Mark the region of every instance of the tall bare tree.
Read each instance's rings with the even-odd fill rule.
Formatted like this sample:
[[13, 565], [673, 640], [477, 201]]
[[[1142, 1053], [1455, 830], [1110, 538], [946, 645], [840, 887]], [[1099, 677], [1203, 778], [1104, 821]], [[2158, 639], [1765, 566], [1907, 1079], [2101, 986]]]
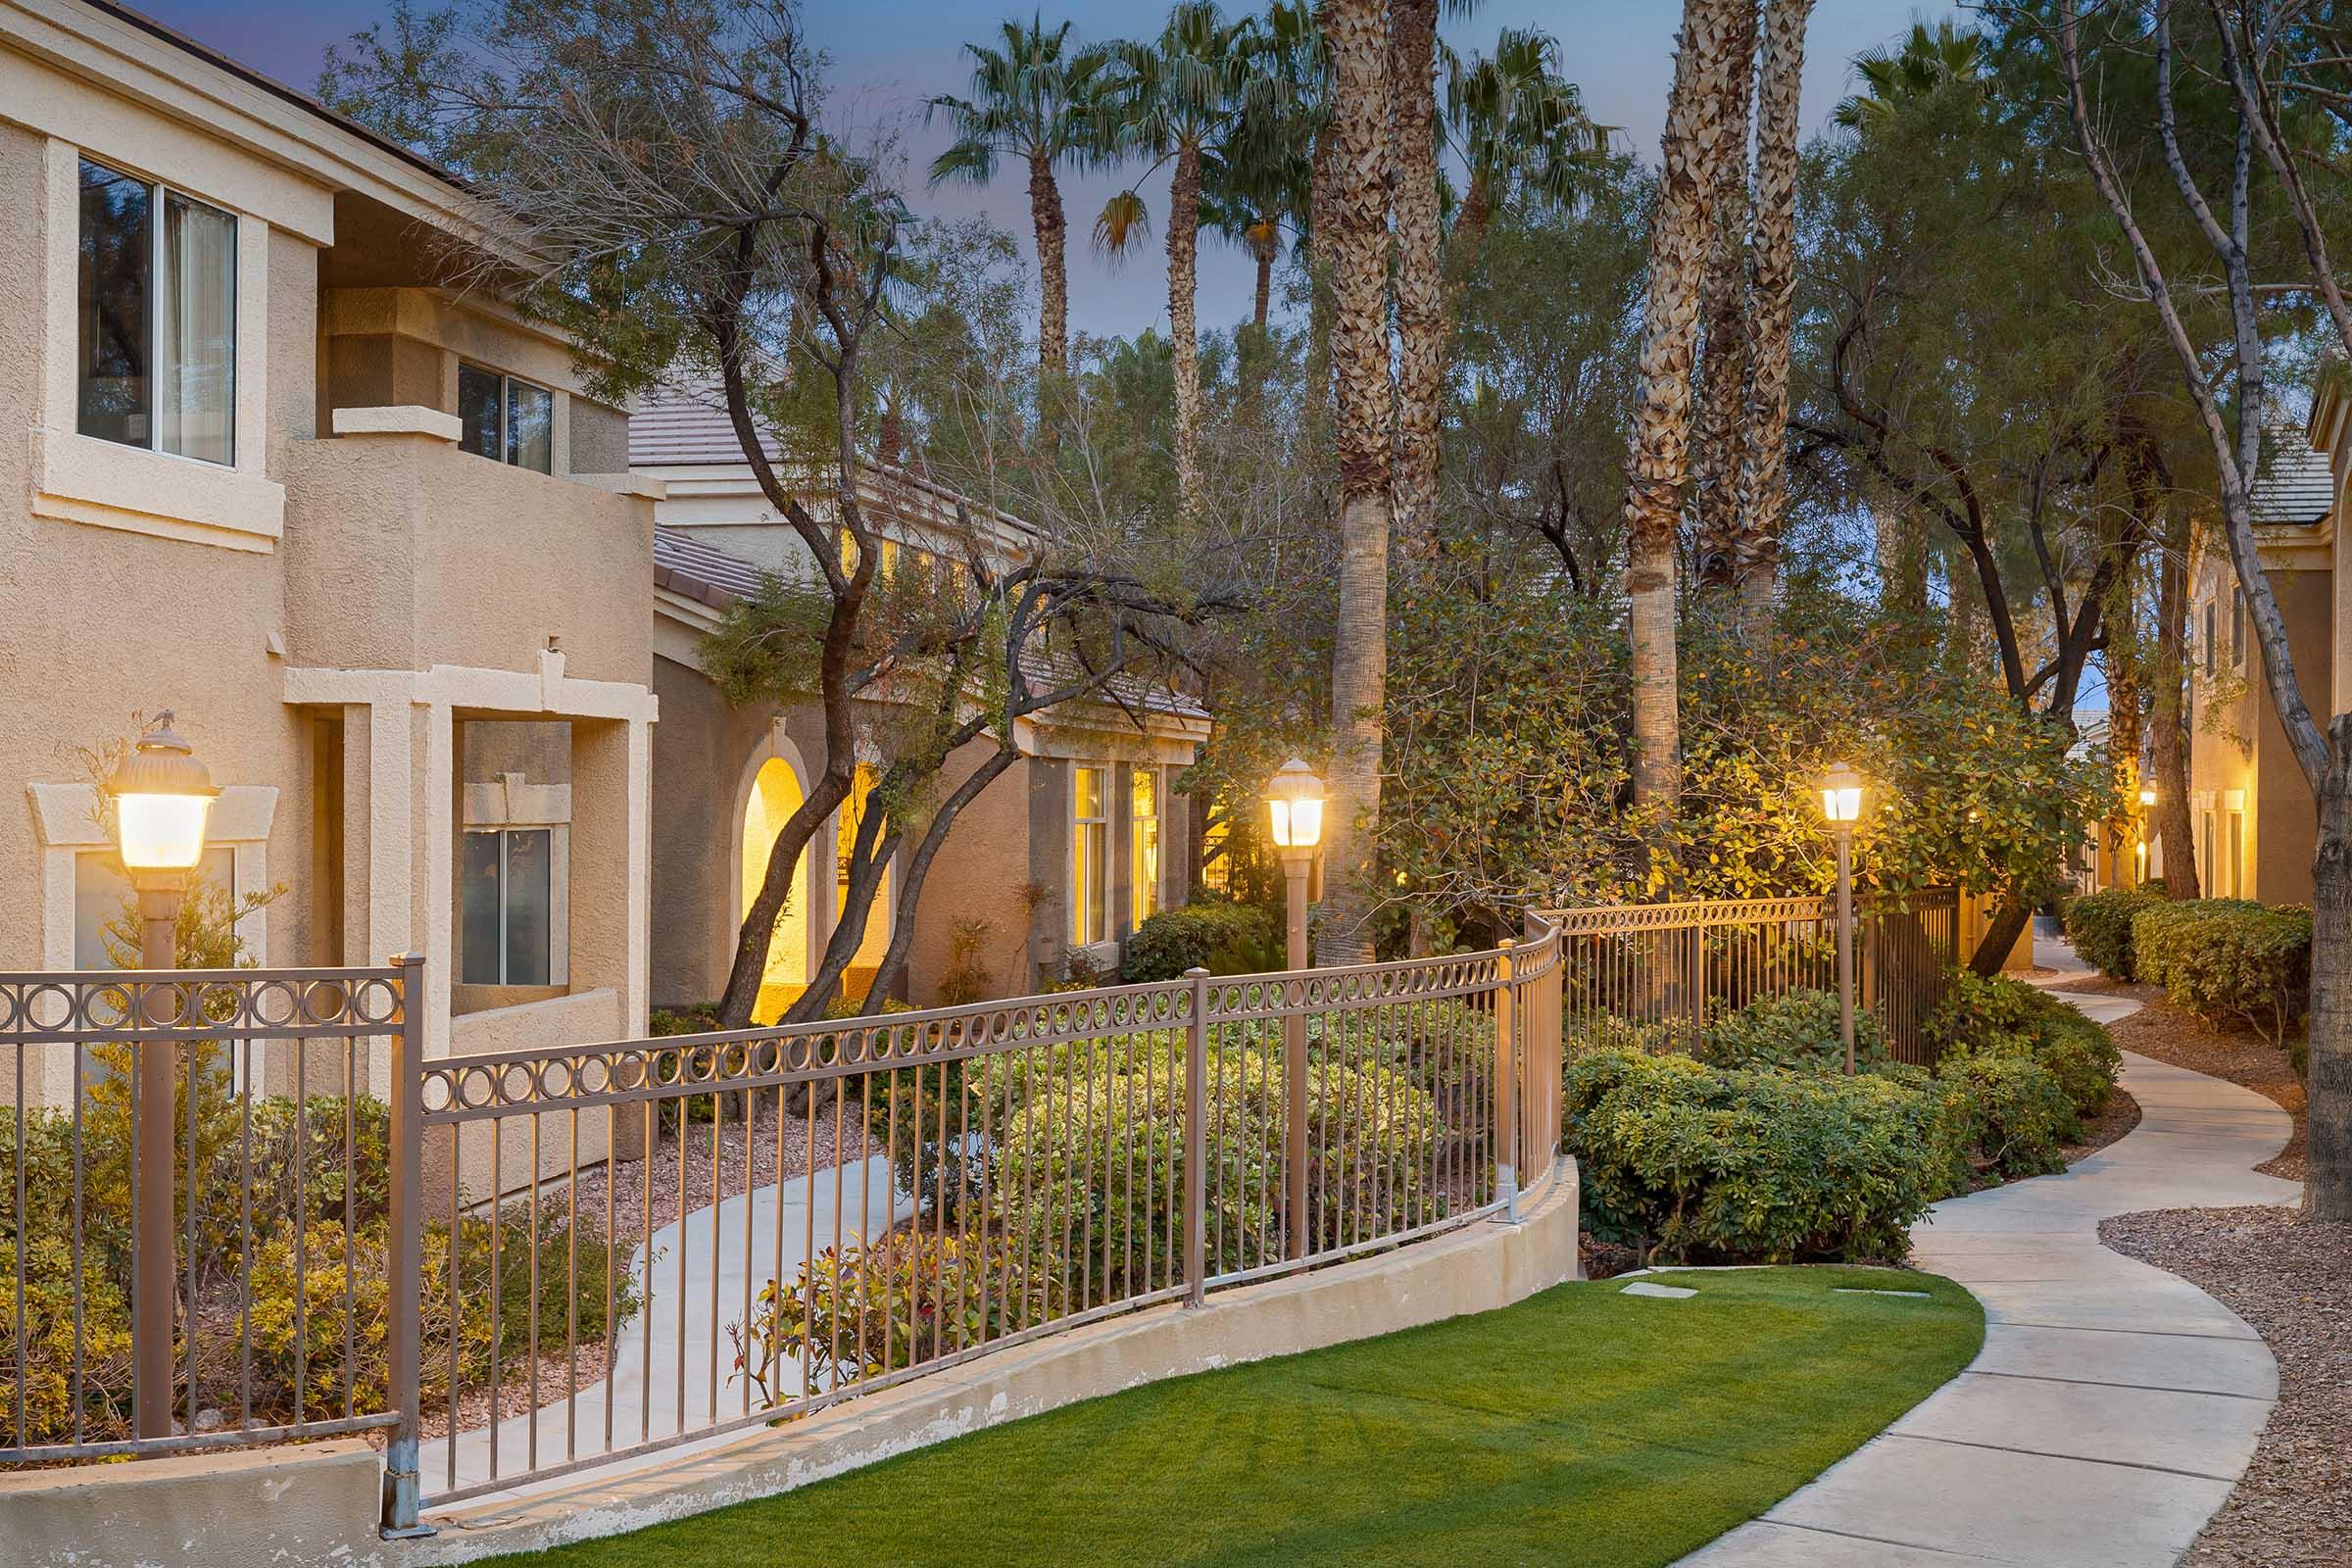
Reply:
[[1392, 523], [1391, 428], [1392, 390], [1387, 313], [1392, 36], [1383, 0], [1327, 0], [1320, 17], [1331, 73], [1329, 211], [1317, 232], [1317, 245], [1331, 272], [1334, 295], [1333, 355], [1337, 400], [1336, 442], [1341, 491], [1341, 562], [1331, 702], [1333, 738], [1326, 846], [1327, 891], [1315, 960], [1329, 965], [1363, 961], [1372, 956], [1370, 917], [1378, 898], [1374, 887], [1387, 661], [1388, 558]]
[[1688, 466], [1693, 357], [1722, 139], [1733, 133], [1727, 109], [1730, 72], [1739, 47], [1740, 16], [1750, 0], [1686, 0], [1662, 147], [1662, 170], [1653, 218], [1638, 391], [1630, 439], [1625, 515], [1629, 546], [1626, 585], [1630, 606], [1636, 755], [1633, 783], [1638, 802], [1672, 808], [1681, 783], [1676, 628], [1677, 544]]
[[1782, 531], [1787, 504], [1787, 442], [1792, 305], [1795, 280], [1795, 213], [1799, 132], [1798, 114], [1805, 32], [1813, 0], [1766, 0], [1757, 125], [1756, 172], [1748, 304], [1750, 324], [1735, 572], [1741, 593], [1741, 622], [1751, 640], [1769, 633], [1772, 624]]

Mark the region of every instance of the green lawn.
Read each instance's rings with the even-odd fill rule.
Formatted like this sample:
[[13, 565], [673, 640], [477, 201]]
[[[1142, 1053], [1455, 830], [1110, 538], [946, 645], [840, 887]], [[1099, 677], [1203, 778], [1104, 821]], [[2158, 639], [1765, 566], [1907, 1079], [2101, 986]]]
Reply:
[[[1623, 1297], [1619, 1281], [1561, 1286], [1511, 1308], [1287, 1358], [1164, 1382], [997, 1428], [787, 1494], [610, 1540], [507, 1560], [571, 1568], [684, 1568], [809, 1561], [832, 1565], [1211, 1564], [1663, 1564], [1765, 1509], [1885, 1426], [1967, 1364], [1983, 1340], [1982, 1310], [1966, 1293], [1940, 1278], [1821, 1267], [1669, 1276], [1700, 1294], [1686, 1301]], [[1836, 1286], [1926, 1289], [1933, 1298], [1833, 1294]]]

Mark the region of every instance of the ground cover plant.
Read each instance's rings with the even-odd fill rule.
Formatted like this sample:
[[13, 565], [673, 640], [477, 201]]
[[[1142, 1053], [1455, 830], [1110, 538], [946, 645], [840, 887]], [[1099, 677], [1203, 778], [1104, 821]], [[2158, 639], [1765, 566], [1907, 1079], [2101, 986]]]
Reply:
[[[1876, 1433], [1961, 1369], [1982, 1345], [1982, 1310], [1962, 1290], [1931, 1275], [1825, 1267], [1689, 1277], [1699, 1295], [1677, 1302], [1623, 1296], [1621, 1282], [1565, 1284], [1513, 1306], [1352, 1344], [1148, 1386], [964, 1437], [778, 1496], [514, 1561], [538, 1568], [689, 1568], [796, 1558], [818, 1541], [828, 1561], [861, 1566], [1229, 1563], [1451, 1565], [1469, 1561], [1628, 1568], [1661, 1566], [1767, 1508]], [[1837, 1291], [1924, 1290], [1927, 1299]]]

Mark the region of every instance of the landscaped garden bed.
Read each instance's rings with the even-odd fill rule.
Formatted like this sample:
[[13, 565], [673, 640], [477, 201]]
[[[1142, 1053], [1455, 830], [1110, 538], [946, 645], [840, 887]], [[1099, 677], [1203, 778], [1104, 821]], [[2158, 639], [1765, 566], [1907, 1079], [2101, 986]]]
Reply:
[[1961, 1289], [1931, 1276], [1826, 1267], [1678, 1276], [1696, 1296], [1674, 1301], [1625, 1296], [1615, 1282], [1563, 1285], [1511, 1307], [1321, 1350], [1155, 1384], [935, 1446], [786, 1494], [521, 1560], [551, 1568], [678, 1567], [792, 1559], [821, 1542], [824, 1560], [854, 1568], [963, 1564], [1384, 1563], [1537, 1562], [1629, 1568], [1666, 1564], [1769, 1507], [1882, 1429], [1967, 1365], [1983, 1340], [1982, 1310]]

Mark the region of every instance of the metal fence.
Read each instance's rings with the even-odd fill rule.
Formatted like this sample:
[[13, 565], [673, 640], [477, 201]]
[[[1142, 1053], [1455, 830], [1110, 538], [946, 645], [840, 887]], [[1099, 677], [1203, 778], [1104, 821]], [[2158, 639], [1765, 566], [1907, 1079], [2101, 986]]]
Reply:
[[[1838, 992], [1838, 923], [1830, 900], [1811, 896], [1763, 900], [1690, 902], [1545, 911], [1541, 917], [1558, 929], [1564, 977], [1560, 1037], [1571, 1050], [1624, 1046], [1655, 1051], [1696, 1052], [1709, 1028], [1744, 1006], [1799, 991]], [[1946, 887], [1901, 896], [1875, 895], [1856, 902], [1852, 938], [1856, 948], [1856, 1005], [1876, 1014], [1886, 1032], [1890, 1054], [1902, 1061], [1932, 1066], [1935, 1055], [1924, 1026], [1948, 990], [1958, 955], [1958, 898]]]
[[392, 1425], [382, 1329], [401, 1315], [387, 1294], [389, 1238], [399, 1233], [397, 1195], [383, 1156], [396, 1117], [374, 1087], [413, 1027], [406, 971], [390, 968], [0, 974], [0, 1464], [172, 1452], [360, 1432]]
[[1557, 938], [1547, 927], [1518, 949], [1352, 968], [1173, 981], [813, 1024], [416, 1063], [414, 1149], [429, 1219], [418, 1282], [421, 1386], [398, 1441], [419, 1445], [420, 1504], [445, 1503], [795, 1415], [1074, 1325], [1401, 1244], [1511, 1209], [1522, 1187], [1548, 1176], [1557, 1143]]

